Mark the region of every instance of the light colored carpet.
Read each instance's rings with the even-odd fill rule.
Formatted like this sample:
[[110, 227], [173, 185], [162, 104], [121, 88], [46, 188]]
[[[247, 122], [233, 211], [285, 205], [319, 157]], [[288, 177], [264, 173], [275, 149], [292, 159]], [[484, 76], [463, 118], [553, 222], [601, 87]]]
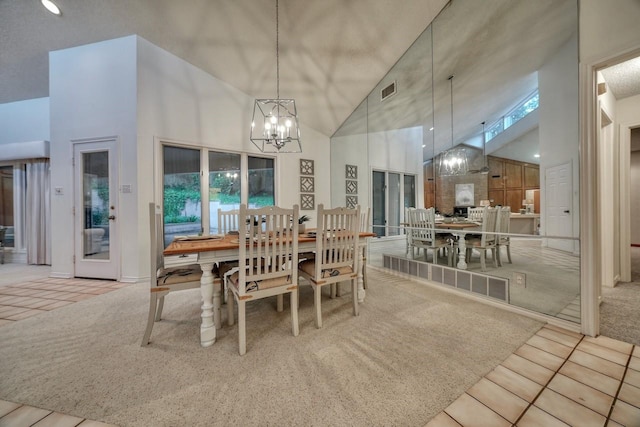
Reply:
[[[532, 236], [531, 238], [512, 238], [511, 245], [512, 263], [508, 263], [506, 249], [502, 249], [502, 256], [503, 266], [495, 268], [490, 257], [486, 262], [487, 271], [483, 273], [492, 276], [505, 278], [510, 280], [510, 304], [537, 312], [554, 316], [579, 323], [579, 316], [573, 320], [559, 315], [569, 305], [573, 303], [580, 294], [580, 258], [571, 254], [542, 246], [541, 238]], [[406, 249], [406, 239], [391, 240], [373, 239], [369, 243], [370, 252], [367, 261], [372, 265], [383, 266], [382, 254], [388, 254], [405, 257]], [[467, 271], [481, 273], [481, 266], [478, 254], [475, 250], [472, 259], [468, 264]], [[526, 286], [517, 285], [513, 279], [515, 271], [526, 275]], [[416, 251], [415, 259], [424, 260], [424, 253]], [[448, 259], [443, 256], [439, 258], [439, 264], [446, 265]], [[429, 253], [429, 263], [433, 259]]]
[[640, 247], [631, 247], [631, 282], [623, 283], [619, 283], [615, 288], [603, 288], [602, 293], [602, 302], [600, 306], [600, 332], [604, 335], [640, 346]]
[[237, 328], [224, 325], [213, 348], [199, 347], [199, 290], [191, 290], [167, 296], [164, 320], [155, 326], [150, 347], [139, 347], [148, 307], [148, 285], [134, 285], [0, 328], [0, 398], [123, 426], [228, 425], [381, 425], [422, 426], [518, 348], [542, 326], [540, 322], [371, 269], [366, 301], [359, 317], [352, 317], [350, 293], [334, 300], [323, 298], [324, 328], [318, 331], [313, 325], [311, 288], [302, 286], [299, 337], [291, 336], [289, 312], [276, 313], [273, 300], [248, 304], [248, 353], [242, 357], [237, 354]]

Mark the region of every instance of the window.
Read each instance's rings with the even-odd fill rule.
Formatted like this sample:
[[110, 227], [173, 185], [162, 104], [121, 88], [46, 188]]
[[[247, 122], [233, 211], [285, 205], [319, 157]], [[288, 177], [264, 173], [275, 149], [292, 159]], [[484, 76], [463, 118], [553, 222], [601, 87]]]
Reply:
[[404, 208], [412, 207], [416, 207], [416, 188], [415, 183], [416, 179], [415, 175], [404, 175]]
[[528, 99], [523, 103], [511, 111], [504, 119], [504, 127], [505, 129], [509, 127], [533, 111], [538, 108], [539, 104], [539, 94], [536, 92], [533, 96]]
[[536, 110], [539, 106], [539, 94], [537, 90], [534, 93], [513, 109], [506, 115], [502, 117], [485, 131], [485, 137], [487, 142], [532, 112]]
[[6, 247], [13, 247], [14, 245], [13, 233], [14, 221], [14, 208], [13, 199], [14, 189], [13, 166], [0, 166], [0, 227], [5, 228], [10, 228], [5, 236], [5, 243]]
[[[241, 203], [246, 203], [251, 207], [270, 206], [275, 204], [275, 160], [271, 158], [254, 157], [246, 154], [212, 151], [205, 149], [162, 145], [163, 157], [163, 201], [165, 246], [171, 242], [176, 235], [199, 234], [207, 230], [211, 234], [218, 234], [218, 209], [225, 211], [237, 209]], [[203, 194], [206, 202], [202, 202]]]
[[175, 235], [198, 234], [202, 232], [200, 162], [200, 150], [167, 146], [163, 146], [163, 203], [165, 238], [165, 246], [171, 242]]
[[248, 157], [248, 171], [249, 178], [248, 203], [249, 207], [254, 207], [271, 206], [275, 204], [275, 196], [274, 189], [275, 185], [274, 178], [274, 159], [253, 157]]
[[241, 169], [241, 155], [236, 153], [228, 153], [211, 151], [208, 153], [209, 161], [209, 201], [210, 211], [209, 230], [210, 234], [218, 234], [218, 209], [226, 211], [238, 209], [241, 202], [242, 176]]

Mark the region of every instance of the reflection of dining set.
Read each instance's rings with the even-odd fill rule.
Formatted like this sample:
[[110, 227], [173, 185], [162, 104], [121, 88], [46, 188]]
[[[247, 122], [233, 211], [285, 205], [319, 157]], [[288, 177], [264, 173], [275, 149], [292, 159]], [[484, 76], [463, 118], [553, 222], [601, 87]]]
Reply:
[[[310, 284], [314, 293], [315, 326], [322, 329], [322, 290], [328, 286], [330, 298], [340, 297], [339, 282], [350, 282], [353, 314], [358, 315], [358, 303], [364, 301], [365, 285], [363, 275], [364, 252], [362, 248], [373, 234], [368, 231], [368, 212], [361, 214], [359, 206], [354, 209], [340, 208], [326, 209], [320, 204], [317, 209], [317, 229], [299, 233], [300, 219], [298, 206], [288, 209], [272, 206], [252, 209], [243, 204], [237, 211], [218, 212], [221, 234], [213, 235], [176, 237], [165, 250], [163, 242], [162, 214], [157, 206], [150, 203], [151, 267], [150, 308], [142, 345], [149, 344], [154, 323], [161, 319], [165, 296], [174, 291], [195, 288], [201, 288], [202, 302], [201, 345], [206, 348], [216, 341], [216, 330], [222, 327], [221, 305], [226, 301], [228, 326], [234, 325], [237, 317], [238, 327], [239, 353], [246, 354], [246, 303], [275, 296], [277, 311], [284, 310], [284, 296], [289, 296], [292, 334], [296, 337], [299, 333], [298, 316], [298, 284]], [[197, 254], [197, 263], [169, 268], [164, 265], [165, 256]]]
[[406, 226], [407, 250], [414, 259], [422, 249], [425, 262], [429, 260], [429, 252], [431, 252], [431, 261], [437, 265], [439, 256], [446, 257], [448, 266], [463, 269], [467, 269], [469, 263], [474, 260], [473, 253], [477, 252], [482, 272], [486, 271], [486, 258], [490, 252], [495, 269], [502, 265], [501, 248], [505, 246], [509, 263], [511, 263], [509, 228], [510, 228], [510, 207], [493, 207], [486, 206], [477, 208], [468, 208], [466, 217], [443, 217], [435, 213], [435, 208], [408, 208], [406, 212], [407, 219]]

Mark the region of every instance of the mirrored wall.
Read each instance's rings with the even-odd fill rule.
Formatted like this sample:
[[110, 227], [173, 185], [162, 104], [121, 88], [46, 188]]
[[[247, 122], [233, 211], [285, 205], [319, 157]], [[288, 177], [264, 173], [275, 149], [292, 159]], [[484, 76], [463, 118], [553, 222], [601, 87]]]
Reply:
[[[379, 236], [370, 243], [369, 263], [406, 272], [535, 311], [576, 322], [580, 319], [579, 241], [578, 14], [577, 0], [486, 0], [452, 0], [331, 138], [332, 204], [337, 207], [356, 203], [371, 210], [372, 230]], [[447, 256], [441, 256], [434, 266], [432, 252], [413, 248], [406, 235], [408, 225], [407, 208], [434, 208], [440, 217], [462, 222], [470, 207], [484, 205], [510, 207], [510, 263], [505, 248], [501, 249], [502, 265], [494, 265], [490, 251], [483, 272], [477, 250], [468, 261], [455, 252], [451, 268]], [[456, 232], [453, 241], [463, 236], [471, 242], [479, 229]], [[448, 161], [455, 156], [465, 159], [457, 170], [450, 169]]]

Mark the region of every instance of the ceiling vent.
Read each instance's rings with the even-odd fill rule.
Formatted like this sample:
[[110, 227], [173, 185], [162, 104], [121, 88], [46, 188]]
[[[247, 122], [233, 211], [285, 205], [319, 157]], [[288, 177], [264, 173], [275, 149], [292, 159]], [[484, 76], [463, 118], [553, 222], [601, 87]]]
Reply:
[[383, 101], [388, 98], [396, 94], [396, 81], [395, 81], [390, 84], [382, 89], [381, 92], [381, 101]]

